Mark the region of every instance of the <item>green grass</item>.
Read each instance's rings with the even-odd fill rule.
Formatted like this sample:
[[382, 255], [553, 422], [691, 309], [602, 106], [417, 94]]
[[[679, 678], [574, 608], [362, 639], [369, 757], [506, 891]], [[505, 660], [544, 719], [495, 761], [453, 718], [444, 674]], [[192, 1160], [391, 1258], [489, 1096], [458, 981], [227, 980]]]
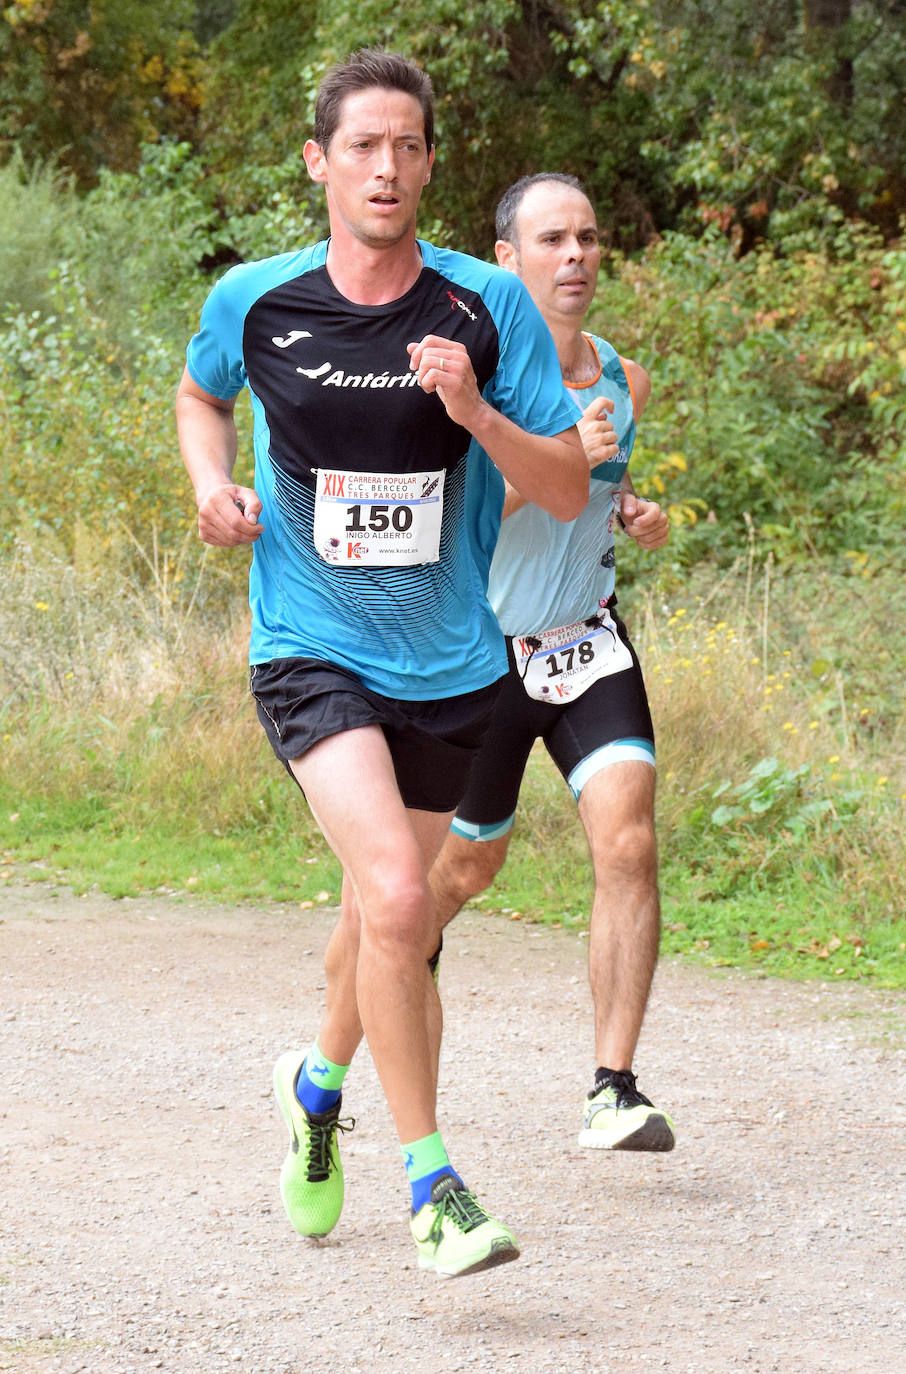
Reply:
[[[775, 976], [859, 981], [886, 988], [906, 987], [906, 917], [890, 915], [867, 922], [860, 918], [860, 894], [850, 894], [850, 902], [841, 899], [841, 876], [836, 868], [821, 870], [816, 863], [790, 863], [783, 879], [752, 866], [744, 881], [736, 880], [727, 895], [716, 891], [711, 876], [677, 852], [677, 837], [661, 835], [662, 953], [707, 967], [732, 967]], [[507, 863], [490, 889], [478, 903], [482, 910], [515, 919], [579, 929], [587, 926], [592, 893], [591, 869], [584, 835], [566, 788], [545, 756], [537, 751], [531, 758], [521, 807]], [[718, 861], [722, 856], [711, 838], [707, 849]], [[558, 789], [564, 798], [561, 808], [553, 804]]]
[[833, 978], [859, 981], [890, 988], [906, 987], [906, 918], [876, 922], [866, 929], [841, 912], [836, 886], [806, 881], [804, 875], [795, 871], [786, 882], [719, 900], [701, 901], [694, 876], [679, 864], [668, 864], [661, 876], [663, 915], [662, 951], [713, 967], [733, 966], [780, 976]]
[[[906, 985], [906, 873], [902, 861], [903, 803], [906, 798], [898, 628], [889, 617], [894, 578], [886, 573], [855, 579], [815, 565], [806, 576], [758, 568], [751, 557], [739, 575], [702, 573], [678, 593], [669, 583], [627, 596], [628, 618], [644, 664], [658, 733], [658, 811], [664, 952], [692, 962], [804, 978], [816, 976], [896, 987]], [[0, 882], [45, 881], [122, 897], [155, 892], [233, 902], [338, 904], [341, 874], [296, 788], [273, 758], [255, 716], [246, 681], [247, 611], [242, 593], [186, 554], [178, 579], [152, 550], [145, 574], [116, 550], [69, 563], [60, 551], [22, 547], [11, 562], [0, 614]], [[568, 790], [541, 748], [535, 750], [524, 782], [509, 861], [480, 905], [488, 912], [580, 929], [587, 924], [593, 886], [587, 844]]]
[[[227, 903], [245, 901], [303, 901], [331, 905], [340, 901], [340, 869], [322, 842], [312, 843], [310, 824], [300, 825], [299, 831], [276, 836], [269, 830], [237, 829], [226, 836], [151, 826], [141, 830], [121, 826], [115, 813], [107, 810], [96, 800], [21, 801], [19, 811], [12, 811], [4, 788], [0, 821], [0, 881], [47, 881], [65, 885], [80, 894], [93, 889], [119, 899], [154, 892], [176, 896], [199, 895]], [[308, 821], [302, 803], [293, 796], [287, 780], [288, 804], [298, 805], [300, 821]]]
[[[94, 889], [118, 898], [154, 892], [176, 897], [199, 896], [223, 903], [292, 901], [334, 906], [339, 903], [340, 869], [309, 819], [306, 807], [287, 779], [276, 819], [214, 835], [172, 826], [131, 829], [96, 799], [27, 801], [11, 812], [8, 787], [0, 791], [0, 882], [52, 882], [82, 893]], [[725, 896], [715, 892], [707, 874], [669, 854], [660, 867], [663, 916], [662, 953], [707, 967], [733, 967], [775, 976], [856, 981], [886, 988], [906, 987], [906, 918], [891, 918], [866, 925], [841, 900], [836, 876], [798, 865], [781, 881], [755, 873]], [[491, 916], [575, 929], [586, 928], [592, 893], [591, 870], [585, 838], [568, 792], [544, 753], [532, 754], [508, 862], [489, 891], [474, 904]]]

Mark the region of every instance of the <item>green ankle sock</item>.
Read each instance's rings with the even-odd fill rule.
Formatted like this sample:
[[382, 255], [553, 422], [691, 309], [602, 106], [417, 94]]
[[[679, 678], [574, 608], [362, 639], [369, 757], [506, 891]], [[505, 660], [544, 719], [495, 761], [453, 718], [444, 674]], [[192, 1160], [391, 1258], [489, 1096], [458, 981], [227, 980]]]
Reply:
[[451, 1165], [439, 1131], [400, 1147], [412, 1191], [412, 1205], [415, 1212], [430, 1199], [432, 1185], [437, 1178], [447, 1173], [462, 1181]]
[[324, 1113], [336, 1104], [349, 1066], [335, 1064], [324, 1056], [316, 1039], [306, 1055], [297, 1083], [296, 1093], [299, 1101], [310, 1113]]

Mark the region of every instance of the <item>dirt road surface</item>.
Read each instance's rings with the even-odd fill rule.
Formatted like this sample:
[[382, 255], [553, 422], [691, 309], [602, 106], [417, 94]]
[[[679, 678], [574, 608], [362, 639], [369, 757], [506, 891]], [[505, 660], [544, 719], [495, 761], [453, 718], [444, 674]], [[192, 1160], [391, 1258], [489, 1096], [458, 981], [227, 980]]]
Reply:
[[582, 1096], [593, 1068], [584, 938], [468, 912], [450, 932], [440, 971], [446, 1014], [440, 1120], [452, 1158], [485, 1203], [516, 1230], [523, 1249], [518, 1262], [471, 1278], [445, 1281], [418, 1271], [407, 1225], [407, 1190], [398, 1149], [369, 1056], [363, 1050], [349, 1075], [344, 1105], [358, 1125], [343, 1141], [347, 1186], [345, 1214], [326, 1242], [303, 1241], [284, 1219], [277, 1184], [286, 1139], [270, 1090], [271, 1063], [282, 1050], [313, 1037], [323, 996], [322, 953], [335, 913], [286, 907], [226, 909], [153, 897], [117, 902], [33, 885], [0, 890], [0, 1177], [0, 1369], [25, 1374], [341, 1373], [634, 1374], [639, 1371], [859, 1374], [906, 1370], [906, 1010], [902, 996], [829, 983], [798, 985], [661, 963], [637, 1061], [641, 1086], [675, 1115], [678, 1148], [664, 1156], [582, 1151], [576, 1145]]

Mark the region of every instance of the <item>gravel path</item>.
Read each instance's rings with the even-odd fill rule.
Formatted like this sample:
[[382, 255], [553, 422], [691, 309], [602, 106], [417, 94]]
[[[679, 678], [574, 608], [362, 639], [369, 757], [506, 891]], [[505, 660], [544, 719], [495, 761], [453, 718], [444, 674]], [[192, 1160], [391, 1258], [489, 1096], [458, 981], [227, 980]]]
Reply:
[[285, 907], [222, 909], [154, 897], [128, 902], [15, 885], [0, 891], [1, 1087], [0, 1371], [109, 1374], [162, 1370], [177, 1374], [331, 1374], [484, 1371], [542, 1374], [622, 1374], [661, 1369], [701, 1374], [736, 1370], [855, 1374], [906, 1370], [906, 1108], [903, 1096], [906, 1020], [903, 998], [848, 985], [793, 984], [661, 964], [638, 1058], [641, 1086], [676, 1117], [678, 1148], [664, 1157], [578, 1150], [580, 1102], [593, 1066], [583, 938], [468, 912], [450, 932], [440, 971], [447, 1016], [441, 1094], [442, 1126], [452, 1157], [488, 1206], [515, 1228], [523, 1248], [518, 1263], [448, 1282], [418, 1272], [408, 1232], [406, 1179], [370, 1059], [363, 1051], [349, 1076], [345, 1105], [359, 1125], [344, 1141], [347, 1209], [328, 1241], [303, 1241], [285, 1223], [276, 1184], [285, 1138], [269, 1087], [272, 1062], [281, 1050], [313, 1036], [323, 995], [322, 953], [334, 913]]

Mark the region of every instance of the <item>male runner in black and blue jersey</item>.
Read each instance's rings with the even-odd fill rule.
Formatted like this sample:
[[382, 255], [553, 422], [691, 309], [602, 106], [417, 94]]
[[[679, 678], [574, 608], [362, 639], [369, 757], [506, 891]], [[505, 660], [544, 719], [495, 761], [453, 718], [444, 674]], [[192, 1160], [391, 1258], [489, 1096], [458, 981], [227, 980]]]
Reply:
[[[487, 1214], [450, 1163], [436, 1124], [436, 1095], [440, 1010], [427, 962], [437, 947], [439, 929], [427, 873], [442, 844], [506, 667], [506, 650], [484, 593], [507, 483], [561, 520], [574, 517], [588, 498], [588, 471], [548, 331], [524, 288], [512, 274], [416, 239], [414, 216], [434, 158], [431, 83], [419, 69], [392, 54], [365, 51], [327, 75], [318, 94], [314, 134], [303, 149], [309, 174], [327, 190], [329, 241], [230, 271], [208, 297], [179, 390], [178, 417], [182, 454], [196, 492], [201, 538], [216, 545], [254, 544], [250, 583], [252, 692], [274, 750], [295, 778], [344, 870], [342, 915], [328, 946], [326, 1009], [313, 1045], [280, 1057], [274, 1085], [292, 1140], [281, 1174], [284, 1205], [295, 1228], [305, 1235], [324, 1235], [336, 1224], [344, 1196], [337, 1140], [342, 1078], [364, 1031], [396, 1126], [412, 1191], [411, 1227], [421, 1266], [448, 1275], [472, 1272], [516, 1257], [513, 1234]], [[235, 397], [248, 386], [255, 420], [255, 489], [232, 482], [237, 440], [232, 413]]]

